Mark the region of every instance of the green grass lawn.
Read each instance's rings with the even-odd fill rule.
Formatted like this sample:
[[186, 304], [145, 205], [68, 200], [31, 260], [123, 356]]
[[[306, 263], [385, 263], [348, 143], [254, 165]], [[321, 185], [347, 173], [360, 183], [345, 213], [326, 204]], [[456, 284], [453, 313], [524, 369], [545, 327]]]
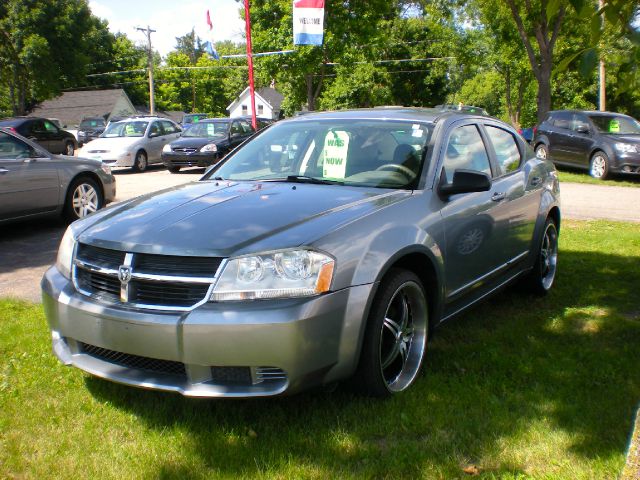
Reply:
[[617, 175], [605, 180], [596, 179], [590, 176], [586, 170], [580, 170], [568, 169], [564, 167], [557, 167], [559, 174], [559, 178], [561, 182], [581, 183], [611, 186], [634, 187], [640, 187], [640, 176], [624, 175]]
[[0, 300], [0, 478], [312, 478], [399, 478], [450, 479], [470, 477], [464, 470], [480, 473], [476, 478], [615, 479], [621, 474], [640, 392], [640, 267], [640, 233], [638, 225], [606, 222], [566, 222], [561, 233], [560, 265], [556, 288], [544, 300], [509, 289], [442, 327], [431, 343], [423, 375], [411, 390], [388, 401], [360, 398], [340, 389], [335, 393], [312, 392], [288, 398], [245, 400], [186, 399], [178, 395], [146, 391], [105, 382], [61, 365], [52, 357], [46, 324], [40, 305]]

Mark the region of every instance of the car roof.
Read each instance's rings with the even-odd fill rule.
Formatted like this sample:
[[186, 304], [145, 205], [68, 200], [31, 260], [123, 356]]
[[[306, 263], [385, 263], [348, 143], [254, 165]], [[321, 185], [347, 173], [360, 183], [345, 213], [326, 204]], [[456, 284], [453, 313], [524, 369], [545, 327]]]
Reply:
[[445, 118], [458, 117], [463, 118], [476, 117], [480, 119], [486, 119], [491, 117], [471, 114], [467, 112], [416, 107], [397, 107], [379, 107], [364, 109], [357, 109], [322, 112], [310, 112], [304, 115], [290, 118], [285, 121], [303, 122], [317, 120], [340, 119], [357, 119], [362, 120], [366, 119], [411, 121], [433, 123]]
[[579, 113], [591, 115], [607, 115], [630, 116], [622, 113], [606, 111], [592, 110], [566, 109], [562, 109], [560, 110], [553, 110], [548, 112], [549, 114], [554, 113]]
[[25, 122], [29, 120], [42, 120], [42, 118], [38, 117], [10, 117], [12, 118], [7, 118], [0, 120], [0, 125], [7, 126], [15, 126], [20, 125]]

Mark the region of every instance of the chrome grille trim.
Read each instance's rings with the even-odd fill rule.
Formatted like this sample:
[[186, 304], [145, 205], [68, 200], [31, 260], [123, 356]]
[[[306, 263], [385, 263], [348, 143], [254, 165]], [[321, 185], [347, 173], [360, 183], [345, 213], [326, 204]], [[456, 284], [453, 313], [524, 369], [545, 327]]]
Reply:
[[[166, 311], [189, 311], [207, 302], [210, 297], [214, 284], [227, 261], [218, 257], [185, 257], [185, 264], [182, 269], [176, 262], [180, 260], [180, 256], [172, 256], [134, 253], [107, 249], [78, 243], [73, 262], [72, 281], [77, 291], [85, 295], [101, 301], [118, 302], [121, 306], [133, 308]], [[169, 274], [174, 264], [181, 275], [164, 275], [135, 270], [139, 268], [157, 271], [163, 264]], [[118, 272], [121, 265], [132, 267], [131, 278], [126, 284], [119, 281]], [[115, 298], [109, 281], [116, 282], [120, 287], [119, 298]], [[212, 276], [196, 275], [209, 267], [217, 269]], [[141, 259], [141, 266], [136, 266], [137, 258]], [[138, 294], [136, 290], [140, 290], [140, 298], [136, 298]], [[153, 264], [156, 257], [159, 265]], [[192, 272], [194, 276], [184, 275]]]
[[287, 374], [282, 369], [275, 367], [257, 367], [255, 370], [255, 379], [254, 383], [272, 382], [287, 381]]

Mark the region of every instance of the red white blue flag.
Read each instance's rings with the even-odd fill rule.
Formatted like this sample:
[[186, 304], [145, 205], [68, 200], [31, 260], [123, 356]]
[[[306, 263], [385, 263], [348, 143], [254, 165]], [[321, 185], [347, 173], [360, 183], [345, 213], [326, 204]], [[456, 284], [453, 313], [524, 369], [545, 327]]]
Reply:
[[322, 45], [323, 41], [323, 32], [324, 12], [325, 0], [293, 0], [293, 23], [294, 45]]
[[214, 45], [212, 32], [213, 28], [213, 24], [211, 20], [209, 10], [207, 10], [206, 14], [206, 18], [207, 24], [209, 28], [209, 40], [203, 43], [202, 48], [212, 57], [217, 60], [219, 60], [219, 56], [216, 50]]

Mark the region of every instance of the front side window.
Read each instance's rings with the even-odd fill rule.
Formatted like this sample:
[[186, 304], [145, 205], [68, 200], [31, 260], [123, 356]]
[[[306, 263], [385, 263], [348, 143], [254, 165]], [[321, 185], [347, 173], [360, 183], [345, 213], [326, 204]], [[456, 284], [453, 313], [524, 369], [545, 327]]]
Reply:
[[487, 125], [486, 130], [495, 152], [499, 170], [498, 175], [501, 176], [517, 170], [520, 166], [521, 158], [520, 152], [516, 141], [513, 135], [502, 129], [492, 126]]
[[218, 168], [210, 172], [209, 177], [236, 180], [289, 181], [301, 178], [310, 181], [383, 188], [407, 188], [415, 184], [420, 174], [432, 128], [432, 124], [422, 124], [403, 122], [375, 120], [317, 120], [275, 124], [247, 143]]
[[471, 170], [485, 173], [491, 176], [491, 170], [489, 160], [484, 143], [476, 125], [465, 125], [454, 129], [450, 134], [446, 148], [443, 166], [448, 184], [452, 182], [454, 171], [460, 169]]

